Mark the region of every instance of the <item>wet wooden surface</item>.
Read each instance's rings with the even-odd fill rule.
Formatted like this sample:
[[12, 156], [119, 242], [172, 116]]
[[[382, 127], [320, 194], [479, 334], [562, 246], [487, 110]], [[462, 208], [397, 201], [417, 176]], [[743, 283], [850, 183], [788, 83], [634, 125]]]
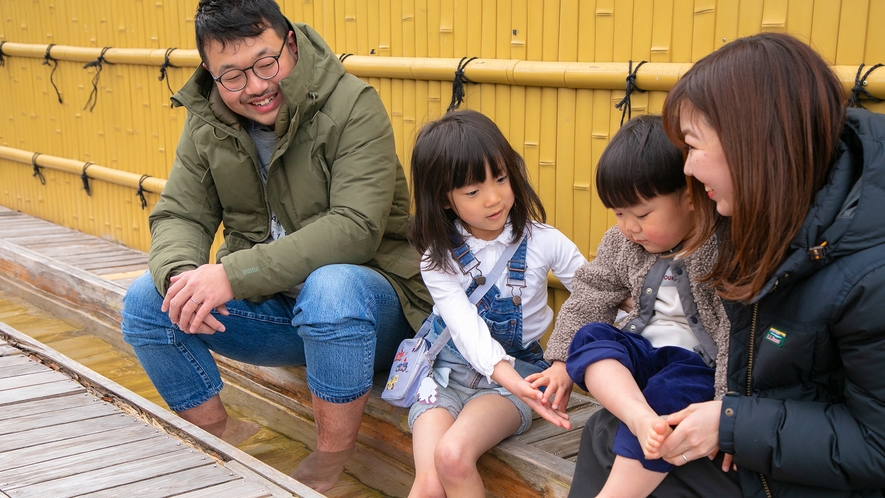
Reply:
[[[0, 207], [0, 275], [9, 275], [45, 292], [58, 294], [78, 308], [113, 324], [119, 322], [119, 300], [128, 285], [147, 268], [145, 254]], [[525, 434], [508, 438], [480, 459], [479, 465], [490, 496], [566, 496], [570, 484], [583, 423], [600, 407], [590, 398], [575, 392], [568, 407], [574, 429], [566, 432], [536, 417], [533, 427]], [[279, 368], [257, 367], [219, 358], [219, 365], [228, 386], [240, 386], [221, 392], [227, 404], [245, 406], [252, 404], [243, 393], [256, 394], [268, 402], [271, 410], [247, 415], [303, 443], [300, 455], [279, 458], [272, 464], [290, 468], [311, 450], [314, 436], [312, 426], [291, 422], [298, 419], [312, 420], [304, 369], [299, 367]], [[411, 483], [412, 471], [411, 439], [406, 424], [407, 410], [393, 407], [379, 399], [383, 381], [379, 376], [369, 402], [358, 442], [360, 450], [346, 471], [368, 484], [361, 492], [385, 490], [382, 494], [405, 495]], [[345, 492], [340, 485], [330, 491], [329, 496], [369, 496], [364, 494]], [[25, 254], [12, 256], [20, 246]], [[118, 339], [105, 337], [111, 343]]]
[[[104, 379], [79, 365], [70, 370], [70, 360], [55, 353], [4, 323], [0, 323], [0, 492], [17, 498], [82, 496], [97, 497], [137, 496], [142, 497], [189, 496], [223, 496], [276, 497], [293, 496], [291, 479], [278, 472], [259, 474], [231, 459], [225, 460], [166, 431], [160, 423], [135, 415], [145, 409], [134, 394], [118, 387], [102, 392]], [[286, 488], [277, 485], [273, 479], [285, 481]], [[252, 458], [240, 452], [241, 458]]]

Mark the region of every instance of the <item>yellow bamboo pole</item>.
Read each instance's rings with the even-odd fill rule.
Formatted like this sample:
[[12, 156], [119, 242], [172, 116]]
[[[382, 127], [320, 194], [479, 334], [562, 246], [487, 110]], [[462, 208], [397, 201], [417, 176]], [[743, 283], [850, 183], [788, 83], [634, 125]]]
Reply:
[[[91, 163], [87, 170], [87, 176], [91, 179], [99, 180], [116, 185], [132, 188], [138, 188], [142, 175], [121, 171]], [[85, 162], [40, 153], [36, 158], [36, 163], [38, 167], [79, 175], [83, 172]], [[34, 152], [4, 146], [0, 146], [0, 158], [31, 165]], [[142, 185], [144, 190], [154, 193], [161, 193], [166, 183], [165, 179], [150, 177], [143, 180]]]
[[[506, 59], [476, 59], [466, 67], [465, 76], [473, 82], [511, 85], [582, 89], [619, 89], [624, 87], [627, 70], [627, 62], [592, 62], [530, 61]], [[448, 81], [452, 79], [461, 58], [385, 57], [352, 55], [345, 60], [344, 65], [348, 72], [363, 78], [386, 78], [408, 80]], [[636, 77], [636, 86], [649, 91], [668, 91], [693, 64], [689, 63], [650, 62], [643, 65]], [[160, 65], [164, 62], [165, 49], [111, 49], [105, 53], [105, 60], [113, 64]], [[56, 45], [51, 48], [51, 56], [56, 60], [80, 62], [89, 62], [97, 59], [103, 49]], [[11, 57], [43, 58], [48, 45], [8, 42], [3, 45], [3, 55]], [[169, 56], [171, 64], [181, 67], [196, 67], [200, 62], [197, 50], [174, 50]], [[885, 70], [876, 70], [868, 76], [864, 88], [875, 96], [885, 96]], [[834, 65], [833, 69], [847, 92], [854, 86], [857, 65]]]

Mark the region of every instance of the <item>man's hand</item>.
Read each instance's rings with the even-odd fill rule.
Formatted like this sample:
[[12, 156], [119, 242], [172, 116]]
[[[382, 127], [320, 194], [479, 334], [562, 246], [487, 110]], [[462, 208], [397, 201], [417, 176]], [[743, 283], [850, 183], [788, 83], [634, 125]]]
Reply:
[[552, 366], [542, 372], [529, 375], [525, 380], [531, 383], [532, 388], [537, 389], [542, 386], [546, 386], [546, 388], [540, 402], [546, 405], [552, 397], [553, 399], [549, 406], [554, 410], [558, 410], [564, 412], [567, 408], [572, 390], [573, 383], [567, 373], [565, 363], [561, 361], [554, 361]]
[[171, 321], [186, 333], [195, 333], [212, 334], [216, 332], [224, 332], [224, 326], [210, 313], [214, 308], [221, 314], [227, 316], [228, 312], [224, 304], [233, 299], [233, 292], [229, 281], [221, 264], [205, 264], [194, 270], [184, 272], [171, 278], [171, 284], [168, 289], [161, 308], [162, 312], [168, 312]]

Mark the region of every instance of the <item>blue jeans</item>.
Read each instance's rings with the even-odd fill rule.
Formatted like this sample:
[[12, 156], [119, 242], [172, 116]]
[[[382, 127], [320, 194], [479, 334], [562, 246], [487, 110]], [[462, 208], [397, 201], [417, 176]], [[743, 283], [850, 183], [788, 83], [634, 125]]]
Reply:
[[230, 316], [212, 313], [225, 326], [226, 332], [210, 334], [185, 334], [160, 310], [163, 299], [148, 272], [137, 279], [126, 292], [122, 314], [122, 331], [157, 390], [173, 411], [183, 411], [200, 405], [219, 393], [223, 386], [216, 364], [209, 351], [246, 363], [268, 366], [306, 365], [310, 392], [324, 401], [346, 404], [370, 391], [374, 372], [388, 369], [400, 341], [411, 334], [412, 330], [403, 313], [395, 290], [381, 274], [364, 266], [339, 264], [321, 267], [308, 276], [297, 300], [279, 294], [261, 303], [233, 300], [226, 304]]

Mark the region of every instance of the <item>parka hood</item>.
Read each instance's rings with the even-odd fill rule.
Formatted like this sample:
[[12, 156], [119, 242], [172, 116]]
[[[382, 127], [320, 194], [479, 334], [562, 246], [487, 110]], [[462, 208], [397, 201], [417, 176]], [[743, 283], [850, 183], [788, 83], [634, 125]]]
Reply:
[[759, 294], [750, 302], [755, 302], [773, 289], [779, 280], [801, 278], [847, 254], [851, 254], [885, 243], [885, 144], [885, 116], [860, 109], [847, 109], [844, 130], [836, 150], [836, 158], [830, 171], [827, 184], [818, 192], [801, 229], [791, 243], [792, 252]]

